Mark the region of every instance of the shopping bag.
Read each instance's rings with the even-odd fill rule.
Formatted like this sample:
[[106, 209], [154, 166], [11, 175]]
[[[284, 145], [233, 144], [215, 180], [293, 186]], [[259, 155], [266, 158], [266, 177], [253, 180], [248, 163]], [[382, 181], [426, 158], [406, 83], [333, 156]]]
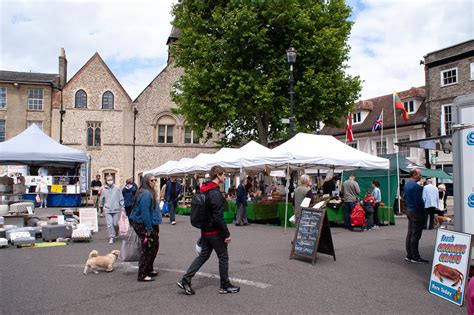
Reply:
[[130, 231], [129, 236], [127, 240], [123, 240], [122, 243], [119, 259], [123, 260], [124, 261], [138, 261], [140, 257], [141, 247], [141, 243], [140, 239], [133, 229], [129, 229]]
[[42, 202], [41, 201], [41, 199], [38, 193], [35, 198], [35, 201], [38, 203]]
[[165, 214], [169, 212], [168, 207], [168, 203], [166, 202], [165, 201], [162, 207], [162, 214]]
[[127, 235], [130, 226], [128, 218], [123, 210], [121, 212], [118, 224], [119, 226], [119, 235], [123, 236], [126, 235]]

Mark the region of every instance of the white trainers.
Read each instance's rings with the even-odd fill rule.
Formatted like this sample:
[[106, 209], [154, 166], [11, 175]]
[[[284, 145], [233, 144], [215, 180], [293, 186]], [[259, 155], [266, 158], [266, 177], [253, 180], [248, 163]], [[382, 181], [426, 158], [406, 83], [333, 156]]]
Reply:
[[109, 240], [109, 244], [113, 244], [114, 242], [114, 238], [110, 238]]
[[173, 221], [172, 220], [171, 225], [176, 225], [176, 223], [177, 222]]

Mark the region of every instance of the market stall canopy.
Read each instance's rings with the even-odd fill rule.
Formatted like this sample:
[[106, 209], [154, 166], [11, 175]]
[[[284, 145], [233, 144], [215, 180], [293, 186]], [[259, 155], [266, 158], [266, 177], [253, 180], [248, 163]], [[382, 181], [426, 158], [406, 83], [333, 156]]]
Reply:
[[244, 168], [260, 166], [266, 165], [272, 167], [281, 167], [287, 164], [299, 167], [333, 167], [342, 168], [389, 169], [389, 160], [368, 154], [351, 147], [343, 143], [332, 136], [299, 133], [292, 138], [269, 152], [263, 152], [255, 156], [247, 157], [242, 159], [241, 163]]
[[146, 171], [143, 173], [144, 175], [149, 174], [153, 174], [154, 176], [167, 175], [168, 175], [168, 172], [178, 164], [178, 161], [172, 160], [167, 161], [167, 162], [156, 168], [148, 171]]
[[85, 152], [62, 145], [44, 133], [39, 127], [33, 124], [30, 127], [18, 135], [4, 142], [0, 143], [0, 164], [17, 163], [24, 163], [33, 164], [39, 162], [54, 162], [58, 163], [62, 162], [73, 163], [77, 162], [82, 163], [88, 160], [87, 154]]

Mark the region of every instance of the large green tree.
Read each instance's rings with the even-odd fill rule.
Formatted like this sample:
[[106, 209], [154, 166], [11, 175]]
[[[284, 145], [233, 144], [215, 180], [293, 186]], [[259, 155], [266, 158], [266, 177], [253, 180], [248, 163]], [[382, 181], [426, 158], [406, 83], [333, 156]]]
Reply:
[[286, 51], [290, 45], [294, 46], [298, 54], [294, 69], [295, 81], [294, 118], [297, 131], [315, 131], [316, 120], [331, 125], [338, 125], [358, 97], [361, 86], [359, 78], [347, 75], [345, 71], [349, 50], [347, 40], [351, 30], [352, 22], [348, 20], [352, 10], [341, 0], [213, 0], [183, 0], [173, 6], [174, 26], [182, 32], [175, 46], [171, 48], [178, 66], [184, 68], [184, 75], [176, 84], [173, 99], [178, 105], [176, 112], [185, 116], [188, 125], [201, 134], [210, 128], [224, 133], [223, 144], [237, 143], [243, 139], [257, 139], [262, 145], [267, 145], [270, 139], [288, 138], [289, 126], [282, 123], [280, 119], [289, 117], [290, 106], [288, 90], [289, 84], [289, 67], [286, 56]]

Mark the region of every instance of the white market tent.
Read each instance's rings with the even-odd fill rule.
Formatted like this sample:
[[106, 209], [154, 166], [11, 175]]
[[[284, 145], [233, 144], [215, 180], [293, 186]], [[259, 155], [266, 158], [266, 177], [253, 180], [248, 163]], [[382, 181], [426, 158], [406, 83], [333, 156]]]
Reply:
[[89, 159], [85, 152], [62, 145], [47, 135], [37, 126], [33, 124], [26, 130], [14, 137], [4, 142], [0, 142], [0, 164], [12, 164], [19, 163], [30, 164], [50, 162], [55, 164], [76, 163], [84, 163]]
[[273, 168], [284, 167], [288, 165], [307, 168], [312, 167], [360, 168], [369, 169], [389, 169], [389, 160], [368, 154], [351, 147], [343, 143], [332, 136], [298, 133], [297, 135], [269, 152], [262, 152], [258, 155], [245, 157], [241, 159], [242, 167], [246, 168], [266, 165]]
[[164, 175], [168, 175], [170, 170], [171, 170], [177, 166], [178, 165], [178, 161], [173, 160], [169, 160], [169, 161], [154, 169], [147, 171], [143, 173], [144, 175], [149, 173], [154, 175], [155, 176]]

